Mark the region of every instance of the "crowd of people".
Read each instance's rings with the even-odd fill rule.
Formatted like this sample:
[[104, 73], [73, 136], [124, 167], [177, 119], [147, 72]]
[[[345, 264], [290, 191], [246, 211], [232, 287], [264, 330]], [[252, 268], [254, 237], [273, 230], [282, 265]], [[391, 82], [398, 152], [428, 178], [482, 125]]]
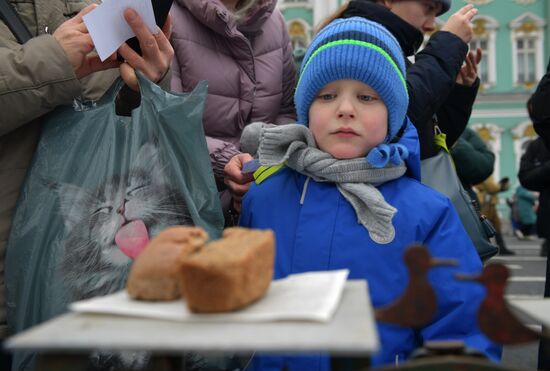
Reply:
[[[481, 49], [468, 51], [473, 35], [471, 21], [478, 11], [471, 3], [454, 12], [437, 33], [435, 19], [451, 8], [451, 0], [350, 0], [323, 23], [303, 56], [298, 74], [286, 25], [275, 0], [175, 0], [166, 24], [151, 34], [135, 10], [125, 9], [124, 18], [140, 41], [141, 55], [124, 44], [105, 62], [100, 62], [82, 17], [98, 6], [90, 1], [55, 0], [23, 3], [10, 1], [33, 38], [20, 44], [5, 19], [0, 25], [0, 107], [4, 113], [0, 125], [0, 264], [0, 340], [8, 337], [4, 276], [4, 257], [16, 203], [38, 142], [44, 117], [77, 98], [98, 100], [119, 76], [126, 83], [117, 100], [117, 113], [128, 116], [140, 103], [136, 70], [167, 91], [190, 92], [200, 80], [208, 81], [208, 94], [204, 108], [203, 127], [226, 224], [276, 231], [275, 279], [304, 271], [350, 269], [350, 278], [367, 279], [374, 308], [391, 303], [407, 285], [407, 272], [401, 256], [410, 243], [422, 242], [433, 256], [456, 259], [460, 273], [479, 273], [484, 265], [450, 200], [420, 182], [420, 162], [438, 154], [435, 136], [440, 129], [455, 161], [457, 174], [466, 190], [495, 228], [500, 254], [514, 254], [504, 243], [497, 208], [499, 193], [509, 191], [510, 179], [493, 179], [495, 156], [480, 137], [467, 126], [480, 84], [477, 68], [482, 56]], [[404, 361], [425, 341], [456, 339], [498, 363], [503, 349], [482, 334], [476, 322], [476, 311], [483, 297], [482, 289], [453, 279], [453, 269], [439, 269], [429, 276], [438, 298], [438, 311], [434, 321], [418, 330], [377, 323], [382, 349], [371, 358], [374, 366]], [[550, 69], [527, 104], [538, 138], [530, 144], [521, 160], [518, 188], [513, 203], [514, 225], [522, 236], [541, 236], [547, 252], [550, 237], [547, 226], [550, 218], [550, 115], [548, 104]], [[326, 354], [287, 357], [258, 354], [249, 363], [250, 370], [326, 370], [331, 368]], [[260, 179], [257, 173], [242, 171], [244, 164], [256, 158], [266, 172]], [[12, 367], [10, 354], [1, 352], [0, 369]], [[539, 365], [546, 368], [549, 356], [540, 351]], [[13, 363], [13, 370], [26, 370], [32, 363]], [[426, 35], [431, 35], [423, 50], [418, 51]], [[550, 294], [547, 266], [545, 296]]]

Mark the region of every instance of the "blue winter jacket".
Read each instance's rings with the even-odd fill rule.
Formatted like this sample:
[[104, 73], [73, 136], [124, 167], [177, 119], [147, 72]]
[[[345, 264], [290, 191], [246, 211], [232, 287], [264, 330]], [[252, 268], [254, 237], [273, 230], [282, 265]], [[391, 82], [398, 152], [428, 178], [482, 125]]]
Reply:
[[[319, 183], [312, 180], [304, 187], [306, 177], [287, 167], [283, 167], [260, 184], [252, 186], [243, 200], [240, 224], [247, 227], [274, 230], [276, 239], [275, 280], [298, 272], [332, 270], [346, 268], [350, 270], [350, 279], [367, 279], [373, 306], [380, 307], [395, 301], [406, 287], [408, 280], [408, 273], [403, 262], [403, 254], [406, 247], [415, 241], [425, 244], [433, 257], [455, 259], [460, 263], [457, 268], [433, 268], [428, 276], [437, 293], [438, 311], [432, 323], [418, 331], [407, 328], [377, 323], [382, 349], [370, 359], [373, 366], [404, 360], [426, 340], [456, 339], [465, 341], [468, 346], [481, 351], [494, 360], [500, 359], [501, 349], [480, 333], [476, 323], [476, 313], [485, 291], [476, 283], [457, 281], [452, 275], [457, 272], [476, 273], [481, 271], [482, 264], [473, 245], [464, 229], [456, 212], [447, 198], [410, 177], [405, 176], [378, 187], [387, 202], [398, 210], [393, 219], [397, 235], [390, 244], [380, 245], [371, 240], [366, 230], [358, 221], [354, 210], [333, 183]], [[253, 360], [253, 370], [280, 370], [286, 367], [290, 370], [330, 370], [327, 355], [296, 357], [277, 357], [262, 355]], [[413, 155], [408, 166], [418, 164]]]

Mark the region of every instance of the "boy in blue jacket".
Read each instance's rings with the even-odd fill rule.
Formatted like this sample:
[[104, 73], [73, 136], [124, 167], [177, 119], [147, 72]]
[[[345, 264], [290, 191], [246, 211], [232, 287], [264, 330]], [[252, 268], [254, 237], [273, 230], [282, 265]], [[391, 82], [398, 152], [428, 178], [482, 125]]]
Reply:
[[[322, 30], [312, 42], [305, 56], [295, 95], [298, 123], [276, 127], [259, 123], [248, 126], [243, 133], [242, 146], [258, 155], [262, 167], [255, 174], [256, 182], [247, 193], [242, 204], [240, 224], [247, 227], [274, 230], [276, 235], [275, 279], [294, 273], [348, 268], [352, 279], [368, 280], [373, 307], [384, 306], [394, 301], [407, 286], [408, 274], [402, 258], [406, 247], [415, 242], [424, 243], [434, 257], [457, 259], [460, 272], [478, 273], [483, 266], [449, 199], [418, 182], [418, 139], [410, 140], [411, 126], [406, 116], [408, 101], [405, 79], [405, 65], [399, 45], [390, 33], [379, 24], [357, 17], [334, 21]], [[461, 340], [495, 360], [500, 359], [501, 349], [480, 333], [476, 323], [476, 312], [484, 294], [483, 287], [454, 280], [454, 269], [435, 269], [428, 275], [438, 297], [438, 313], [430, 324], [419, 330], [378, 323], [382, 349], [371, 359], [373, 365], [402, 362], [425, 341], [450, 339]], [[263, 355], [253, 358], [253, 368], [264, 370], [329, 370], [327, 355], [280, 357]]]

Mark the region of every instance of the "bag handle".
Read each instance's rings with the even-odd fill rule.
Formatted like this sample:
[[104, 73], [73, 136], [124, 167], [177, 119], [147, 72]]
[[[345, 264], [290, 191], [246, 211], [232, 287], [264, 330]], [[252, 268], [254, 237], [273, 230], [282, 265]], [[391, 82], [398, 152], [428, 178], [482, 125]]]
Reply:
[[165, 91], [152, 81], [143, 75], [140, 71], [136, 70], [136, 74], [140, 91], [141, 96], [149, 97], [153, 97], [158, 96], [159, 92], [166, 93]]
[[9, 0], [0, 0], [0, 12], [2, 19], [16, 38], [20, 44], [23, 44], [33, 37], [32, 35], [17, 13], [8, 1]]
[[[136, 70], [136, 74], [138, 82], [139, 92], [142, 100], [145, 98], [153, 104], [156, 104], [159, 98], [159, 91], [166, 95], [166, 92], [143, 75], [140, 71]], [[116, 99], [125, 84], [121, 77], [118, 77], [97, 102], [97, 105], [102, 106], [110, 106], [113, 111], [115, 111]]]
[[120, 91], [124, 85], [124, 82], [121, 77], [118, 77], [109, 88], [103, 95], [97, 103], [101, 105], [110, 103], [115, 104], [115, 100]]

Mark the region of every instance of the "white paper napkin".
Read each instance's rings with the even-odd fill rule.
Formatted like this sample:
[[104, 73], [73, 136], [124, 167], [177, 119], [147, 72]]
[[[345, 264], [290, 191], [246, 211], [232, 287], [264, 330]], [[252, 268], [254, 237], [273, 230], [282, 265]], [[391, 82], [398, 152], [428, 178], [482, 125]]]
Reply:
[[236, 312], [217, 314], [197, 314], [190, 312], [183, 299], [166, 302], [151, 302], [132, 300], [125, 290], [103, 297], [99, 297], [72, 303], [70, 309], [77, 312], [109, 314], [179, 321], [222, 321], [245, 322], [266, 322], [284, 320], [304, 320], [326, 322], [331, 319], [340, 301], [349, 270], [338, 270], [325, 272], [311, 272], [292, 275], [272, 282], [265, 296], [258, 301]]

